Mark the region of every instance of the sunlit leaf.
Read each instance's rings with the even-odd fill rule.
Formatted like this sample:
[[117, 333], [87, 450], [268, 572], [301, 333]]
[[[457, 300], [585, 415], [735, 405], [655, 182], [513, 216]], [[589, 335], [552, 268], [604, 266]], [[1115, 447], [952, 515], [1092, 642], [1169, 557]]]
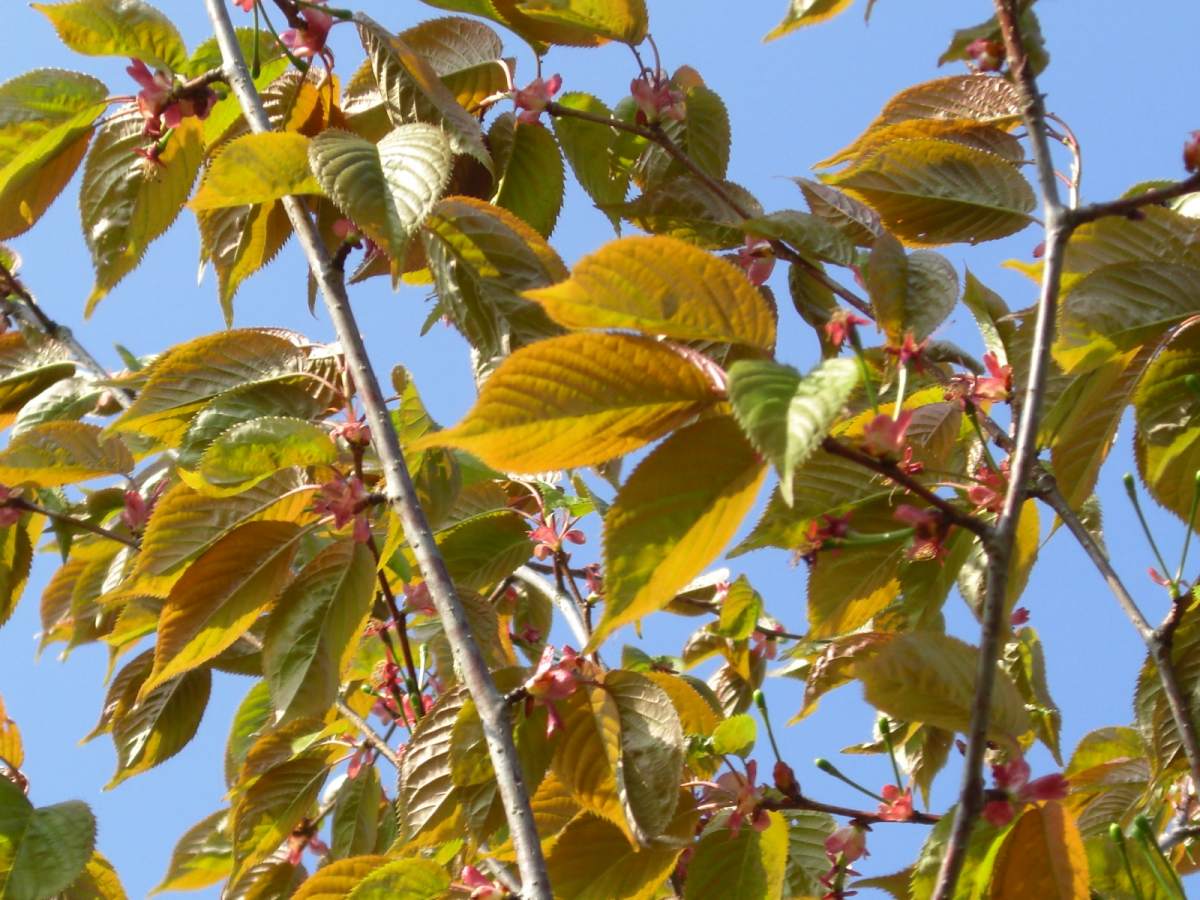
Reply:
[[994, 900], [1018, 900], [1035, 897], [1051, 900], [1075, 900], [1089, 896], [1088, 866], [1082, 838], [1070, 814], [1057, 801], [1031, 806], [1024, 811], [1005, 839], [996, 857], [989, 895]]
[[787, 821], [779, 812], [769, 812], [769, 826], [761, 832], [744, 822], [735, 836], [728, 827], [710, 826], [703, 835], [689, 864], [687, 881], [684, 893], [685, 900], [717, 900], [728, 897], [730, 885], [737, 885], [737, 896], [746, 900], [766, 900], [780, 896], [785, 878], [789, 851], [789, 831]]
[[236, 425], [221, 434], [205, 451], [199, 463], [198, 472], [204, 482], [217, 488], [241, 491], [286, 468], [330, 464], [337, 460], [337, 450], [326, 428], [300, 419], [272, 416], [263, 416]]
[[553, 134], [539, 123], [524, 123], [507, 114], [496, 121], [489, 133], [489, 143], [498, 166], [497, 187], [493, 202], [515, 214], [541, 234], [548, 237], [552, 233], [563, 203], [565, 176], [562, 157]]
[[141, 158], [133, 152], [147, 143], [143, 131], [144, 119], [134, 108], [108, 118], [98, 127], [96, 139], [86, 162], [80, 192], [80, 207], [83, 233], [91, 253], [96, 279], [84, 312], [89, 315], [99, 301], [140, 262], [148, 246], [166, 231], [182, 210], [200, 166], [204, 150], [201, 122], [193, 117], [185, 119], [172, 132], [157, 165]]
[[729, 371], [729, 394], [737, 420], [753, 445], [770, 459], [780, 476], [781, 492], [786, 503], [793, 503], [794, 471], [807, 460], [818, 447], [858, 384], [859, 376], [856, 364], [848, 359], [829, 359], [804, 377], [793, 368], [768, 361], [738, 361]]
[[293, 896], [293, 900], [343, 900], [367, 876], [388, 863], [387, 857], [374, 855], [364, 855], [345, 859], [336, 860], [322, 867], [303, 883]]
[[713, 387], [699, 368], [669, 347], [649, 339], [623, 335], [582, 333], [546, 340], [524, 348], [505, 360], [484, 384], [476, 404], [460, 424], [417, 441], [416, 447], [451, 446], [470, 451], [498, 470], [534, 472], [599, 463], [630, 452], [663, 435], [715, 401]]
[[765, 467], [731, 418], [717, 416], [688, 427], [664, 442], [640, 465], [619, 492], [605, 520], [605, 600], [603, 617], [592, 637], [593, 646], [617, 628], [664, 607], [676, 593], [709, 565], [726, 546], [752, 505], [765, 475]]
[[577, 263], [570, 280], [547, 288], [526, 292], [524, 296], [542, 305], [551, 317], [568, 328], [623, 328], [685, 340], [710, 340], [744, 344], [770, 351], [775, 342], [775, 322], [772, 310], [737, 267], [681, 241], [665, 237], [630, 237], [613, 242]]
[[[1157, 501], [1186, 521], [1191, 512], [1192, 499], [1196, 489], [1196, 473], [1200, 468], [1200, 425], [1197, 421], [1200, 399], [1188, 386], [1200, 366], [1200, 326], [1190, 324], [1178, 330], [1154, 356], [1138, 382], [1134, 397], [1135, 419], [1135, 455], [1142, 478]], [[1114, 404], [1109, 409], [1109, 415], [1117, 419], [1124, 404]], [[1092, 380], [1106, 368], [1084, 376]], [[1131, 364], [1130, 368], [1137, 374], [1138, 366]]]
[[582, 686], [572, 696], [557, 705], [562, 721], [562, 733], [556, 744], [552, 769], [564, 783], [577, 803], [584, 809], [614, 824], [636, 845], [637, 839], [624, 807], [620, 777], [621, 743], [620, 711], [613, 698], [601, 686]]
[[176, 28], [166, 16], [142, 0], [77, 0], [73, 2], [52, 4], [46, 3], [30, 4], [50, 19], [63, 43], [76, 52], [85, 55], [131, 57], [142, 60], [153, 67], [179, 72], [186, 70], [188, 57], [186, 47]]
[[317, 194], [322, 191], [309, 167], [309, 138], [294, 132], [272, 132], [260, 134], [247, 134], [228, 143], [215, 156], [196, 195], [187, 205], [196, 211], [268, 203], [290, 195]]
[[72, 884], [59, 896], [59, 900], [127, 900], [127, 895], [113, 866], [99, 851], [94, 851], [84, 869]]
[[437, 900], [444, 895], [450, 885], [450, 877], [444, 868], [431, 859], [411, 858], [392, 861], [372, 872], [347, 895], [347, 900]]
[[188, 829], [178, 841], [173, 850], [167, 873], [153, 892], [159, 893], [171, 890], [193, 890], [217, 883], [228, 875], [232, 866], [232, 841], [229, 831], [229, 810], [219, 810]]
[[316, 802], [329, 770], [329, 764], [321, 755], [309, 753], [280, 763], [268, 769], [238, 798], [232, 813], [235, 866], [230, 880], [234, 882], [252, 866], [265, 858], [280, 846], [298, 823], [308, 814]]
[[764, 40], [771, 41], [790, 33], [800, 28], [830, 19], [844, 11], [850, 6], [853, 0], [789, 0], [789, 6], [785, 19], [767, 35]]
[[516, 10], [531, 19], [553, 25], [562, 25], [604, 38], [634, 45], [640, 44], [647, 36], [648, 16], [645, 0], [517, 0]]
[[14, 437], [0, 454], [0, 481], [9, 484], [29, 484], [41, 487], [50, 487], [73, 483], [105, 475], [129, 473], [133, 468], [134, 460], [124, 442], [118, 437], [104, 437], [99, 427], [75, 422], [47, 422], [24, 431]]
[[[628, 190], [629, 173], [620, 171], [615, 158], [616, 131], [609, 126], [561, 115], [553, 120], [554, 131], [564, 155], [580, 185], [596, 205], [603, 210], [624, 201]], [[612, 118], [612, 112], [600, 99], [586, 93], [575, 92], [562, 95], [558, 101], [562, 106], [604, 118]], [[619, 215], [608, 212], [615, 229], [619, 222]]]

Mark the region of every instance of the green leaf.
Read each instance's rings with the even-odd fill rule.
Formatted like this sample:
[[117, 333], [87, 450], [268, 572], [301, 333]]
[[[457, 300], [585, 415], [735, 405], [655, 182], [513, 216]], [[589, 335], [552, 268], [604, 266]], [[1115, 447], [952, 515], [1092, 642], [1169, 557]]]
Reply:
[[70, 801], [35, 809], [19, 787], [7, 778], [0, 778], [0, 895], [9, 900], [42, 900], [67, 889], [83, 870], [93, 853], [96, 833], [95, 819], [87, 805], [79, 801]]
[[76, 52], [85, 55], [131, 57], [141, 60], [152, 66], [174, 72], [186, 71], [188, 56], [186, 47], [178, 31], [168, 18], [156, 9], [140, 0], [77, 0], [72, 2], [54, 4], [36, 3], [30, 4], [49, 18], [63, 43]]
[[[866, 702], [902, 721], [918, 721], [954, 732], [967, 732], [971, 718], [978, 665], [978, 650], [953, 637], [932, 632], [899, 635], [871, 657], [856, 662], [856, 673], [863, 683]], [[1016, 740], [1030, 729], [1029, 719], [1019, 692], [1005, 673], [997, 671], [989, 723], [989, 734], [1001, 739]]]
[[891, 344], [900, 345], [906, 333], [911, 332], [915, 340], [920, 341], [930, 336], [952, 311], [958, 302], [959, 284], [956, 269], [943, 255], [923, 250], [906, 255], [901, 245], [890, 235], [883, 235], [876, 241], [871, 253], [867, 277], [867, 284], [879, 324]]
[[309, 167], [310, 138], [295, 132], [272, 132], [243, 135], [228, 143], [215, 155], [195, 196], [188, 204], [193, 210], [202, 211], [269, 203], [287, 196], [322, 193], [322, 189]]
[[1026, 702], [1027, 709], [1032, 717], [1035, 731], [1038, 737], [1049, 750], [1057, 763], [1062, 766], [1060, 736], [1062, 719], [1061, 714], [1049, 691], [1044, 652], [1041, 640], [1034, 629], [1026, 627], [1020, 629], [1004, 648], [1002, 662]]
[[[986, 897], [998, 843], [1003, 840], [1008, 830], [998, 828], [981, 819], [975, 824], [966, 847], [963, 871], [959, 881], [958, 895], [967, 898]], [[950, 808], [933, 828], [925, 842], [913, 867], [909, 893], [911, 898], [932, 897], [934, 892], [954, 821], [955, 806]]]
[[[1138, 382], [1134, 398], [1135, 418], [1135, 454], [1140, 474], [1155, 499], [1185, 522], [1191, 513], [1192, 498], [1196, 489], [1195, 475], [1200, 468], [1200, 399], [1190, 388], [1188, 382], [1200, 368], [1200, 328], [1189, 322], [1173, 334], [1154, 356]], [[1124, 404], [1114, 404], [1108, 408], [1112, 418], [1118, 420]], [[1136, 377], [1141, 367], [1131, 363], [1128, 367]], [[1085, 378], [1092, 378], [1101, 373], [1089, 373]], [[1123, 379], [1126, 389], [1130, 379]]]
[[710, 825], [701, 838], [688, 868], [688, 877], [684, 893], [685, 900], [720, 900], [731, 896], [731, 889], [740, 900], [769, 900], [780, 896], [785, 878], [789, 851], [789, 830], [787, 821], [779, 812], [768, 812], [769, 826], [762, 832], [744, 825], [735, 836], [726, 826]]
[[541, 305], [554, 320], [569, 328], [622, 328], [684, 340], [705, 340], [737, 343], [771, 351], [775, 341], [775, 316], [763, 296], [749, 284], [743, 272], [734, 265], [676, 239], [664, 237], [631, 237], [614, 241], [578, 262], [569, 281], [523, 294]]
[[849, 359], [831, 359], [823, 362], [807, 376], [802, 376], [793, 368], [769, 361], [743, 360], [734, 363], [729, 372], [729, 393], [735, 417], [754, 446], [769, 458], [779, 474], [782, 496], [786, 503], [793, 504], [795, 472], [818, 448], [857, 386], [859, 375], [857, 365]]
[[117, 768], [106, 789], [110, 789], [128, 778], [157, 766], [182, 750], [195, 735], [208, 702], [211, 685], [211, 672], [207, 669], [196, 670], [163, 683], [138, 701], [138, 694], [153, 665], [153, 651], [147, 650], [125, 666], [114, 680], [113, 687], [121, 686], [118, 697], [112, 691], [106, 701], [106, 713], [111, 706], [114, 710], [109, 727], [116, 750]]
[[[467, 591], [489, 591], [530, 557], [533, 545], [529, 537], [529, 525], [519, 513], [508, 509], [489, 511], [463, 519], [436, 533], [435, 539], [449, 573], [455, 584]], [[416, 560], [410, 550], [406, 550], [406, 555], [415, 568]]]
[[753, 717], [745, 714], [733, 716], [723, 721], [717, 726], [712, 735], [712, 752], [717, 755], [732, 755], [747, 757], [753, 749], [757, 738], [757, 726]]
[[434, 68], [401, 38], [393, 36], [368, 17], [361, 15], [356, 18], [360, 39], [371, 65], [388, 114], [395, 127], [421, 121], [444, 129], [454, 153], [471, 155], [491, 172], [492, 162], [484, 143], [479, 121], [458, 103], [457, 99], [442, 82]]
[[[615, 158], [617, 133], [609, 126], [566, 116], [553, 118], [554, 131], [564, 155], [580, 185], [596, 205], [607, 213], [615, 229], [619, 227], [620, 215], [608, 209], [626, 199], [630, 177], [629, 173], [620, 169]], [[605, 118], [612, 118], [612, 111], [602, 101], [590, 94], [575, 92], [562, 95], [557, 101], [561, 106]]]
[[383, 793], [377, 768], [373, 765], [362, 768], [355, 778], [347, 778], [338, 792], [334, 805], [332, 817], [330, 851], [335, 859], [355, 856], [370, 852], [376, 846], [381, 808], [385, 810], [384, 815], [392, 815], [391, 807]]
[[991, 896], [999, 898], [1036, 897], [1048, 900], [1069, 900], [1089, 896], [1088, 864], [1082, 838], [1072, 817], [1059, 802], [1049, 802], [1043, 805], [1029, 805], [1007, 835], [996, 856], [990, 886]]
[[833, 818], [826, 813], [810, 811], [788, 813], [788, 835], [789, 841], [785, 887], [794, 896], [820, 895], [824, 888], [818, 880], [829, 871], [829, 860], [824, 848], [824, 842], [835, 830], [836, 824]]
[[98, 427], [75, 422], [48, 422], [30, 428], [13, 437], [9, 444], [0, 454], [0, 480], [7, 484], [28, 484], [40, 487], [56, 487], [106, 475], [130, 473], [135, 461], [120, 437], [104, 437]]
[[239, 796], [232, 813], [235, 866], [229, 883], [234, 883], [254, 865], [276, 851], [299, 822], [308, 815], [316, 803], [329, 770], [329, 763], [322, 755], [309, 753], [284, 761], [267, 769]]
[[393, 861], [375, 870], [357, 885], [347, 896], [347, 900], [437, 900], [443, 896], [450, 886], [450, 877], [442, 866], [429, 859], [412, 858]]
[[323, 866], [304, 882], [292, 897], [292, 900], [342, 900], [367, 876], [389, 862], [385, 856], [365, 855], [335, 861]]
[[845, 193], [822, 183], [794, 177], [796, 184], [800, 187], [813, 214], [832, 225], [858, 246], [871, 246], [884, 231], [878, 215], [874, 210]]
[[[1148, 655], [1139, 673], [1134, 700], [1136, 722], [1148, 749], [1148, 755], [1156, 773], [1176, 767], [1185, 758], [1183, 746], [1170, 704], [1165, 694], [1155, 661]], [[1200, 630], [1194, 618], [1185, 618], [1175, 634], [1171, 649], [1172, 666], [1181, 691], [1195, 720], [1200, 672]]]
[[1076, 283], [1065, 299], [1060, 314], [1058, 333], [1053, 350], [1055, 359], [1065, 371], [1075, 374], [1085, 373], [1129, 350], [1158, 341], [1170, 329], [1195, 313], [1195, 298], [1200, 290], [1200, 269], [1156, 260], [1115, 264], [1102, 267]]
[[325, 549], [302, 570], [285, 591], [271, 616], [263, 642], [263, 671], [271, 692], [272, 702], [280, 720], [323, 716], [336, 699], [341, 677], [370, 611], [375, 589], [375, 561], [365, 544], [344, 540]]
[[413, 447], [452, 446], [474, 453], [495, 469], [516, 472], [536, 472], [595, 464], [626, 454], [662, 436], [714, 402], [717, 396], [702, 370], [670, 347], [649, 339], [625, 335], [582, 333], [549, 339], [521, 349], [504, 361], [484, 384], [476, 404], [458, 426], [423, 437]]
[[852, 0], [789, 0], [789, 8], [783, 21], [765, 37], [764, 41], [772, 41], [800, 28], [830, 19], [844, 11], [851, 5]]
[[823, 176], [824, 180], [871, 205], [879, 213], [886, 228], [912, 246], [927, 246], [959, 242], [976, 243], [1008, 236], [1028, 226], [1036, 201], [1033, 190], [1015, 165], [1000, 156], [950, 141], [938, 140], [914, 140], [896, 143], [836, 174]]
[[[610, 205], [603, 210], [624, 218], [641, 230], [657, 235], [675, 238], [708, 250], [729, 249], [745, 245], [744, 216], [723, 198], [718, 196], [702, 181], [690, 174], [682, 174], [655, 183], [630, 202]], [[760, 205], [745, 189], [727, 180], [721, 183], [726, 192], [752, 216], [762, 211]]]
[[227, 786], [231, 788], [237, 783], [238, 774], [253, 744], [269, 727], [275, 717], [270, 695], [269, 685], [265, 679], [256, 682], [247, 693], [235, 711], [226, 745], [224, 763], [224, 775]]
[[[524, 123], [507, 114], [495, 122], [489, 133], [489, 142], [498, 165], [503, 163], [493, 200], [495, 204], [512, 212], [547, 238], [553, 231], [564, 199], [565, 177], [562, 157], [553, 134], [539, 123]], [[499, 149], [500, 145], [504, 147], [503, 155]]]
[[517, 7], [521, 14], [539, 22], [555, 25], [560, 25], [592, 34], [600, 38], [638, 45], [647, 37], [648, 17], [645, 0], [518, 0]]
[[[238, 492], [251, 487], [281, 470], [295, 466], [312, 466], [337, 462], [337, 449], [327, 428], [304, 420], [284, 417], [264, 416], [232, 426], [211, 443], [201, 458], [197, 471], [203, 482], [220, 490]], [[192, 484], [203, 491], [205, 484]]]
[[140, 158], [133, 152], [145, 144], [143, 116], [134, 108], [107, 118], [98, 128], [97, 137], [86, 162], [80, 192], [80, 208], [83, 233], [91, 254], [96, 280], [84, 310], [88, 316], [103, 297], [139, 264], [148, 246], [171, 226], [182, 209], [198, 172], [204, 153], [201, 122], [194, 118], [185, 118], [171, 134], [158, 166]]
[[290, 564], [303, 531], [294, 524], [283, 522], [250, 522], [221, 539], [193, 563], [171, 590], [161, 612], [153, 671], [141, 688], [140, 696], [144, 697], [160, 684], [213, 658], [237, 641], [264, 609], [273, 603], [290, 574]]
[[784, 210], [744, 221], [740, 224], [747, 234], [762, 238], [780, 240], [793, 246], [806, 256], [841, 266], [850, 266], [857, 261], [854, 245], [844, 233], [825, 220], [815, 215], [792, 210]]
[[[725, 180], [731, 151], [731, 129], [728, 111], [720, 96], [701, 83], [690, 83], [683, 88], [685, 100], [685, 115], [682, 121], [668, 119], [661, 124], [662, 129], [704, 174], [718, 180]], [[636, 174], [639, 184], [644, 187], [656, 185], [688, 172], [688, 168], [660, 147], [652, 144], [639, 161]], [[673, 82], [679, 86], [678, 74]]]
[[232, 867], [232, 841], [229, 831], [229, 810], [218, 810], [187, 830], [175, 845], [166, 875], [152, 893], [198, 889], [214, 884], [227, 877]]
[[719, 620], [716, 629], [717, 633], [732, 640], [744, 640], [750, 637], [757, 627], [764, 610], [763, 598], [750, 584], [743, 574], [729, 588], [720, 604]]
[[595, 630], [589, 646], [595, 646], [616, 628], [663, 608], [678, 591], [706, 568], [728, 543], [753, 504], [766, 471], [752, 447], [743, 438], [735, 422], [726, 416], [703, 420], [675, 434], [643, 461], [619, 492], [605, 519], [605, 601], [603, 618]]
[[664, 840], [645, 848], [634, 848], [619, 828], [599, 817], [587, 813], [574, 817], [559, 834], [547, 856], [547, 867], [551, 883], [560, 895], [578, 900], [608, 900], [618, 897], [628, 900], [651, 900], [656, 897], [675, 864], [684, 843], [691, 840], [698, 816], [681, 797], [676, 815]]
[[311, 142], [310, 159], [318, 180], [341, 210], [360, 228], [389, 253], [396, 265], [403, 261], [409, 240], [437, 202], [450, 174], [452, 160], [449, 142], [440, 128], [420, 123], [397, 126], [376, 145], [348, 132], [333, 130], [324, 131]]
[[30, 532], [34, 520], [30, 517], [26, 517], [21, 521], [11, 526], [0, 529], [0, 626], [9, 619], [22, 595], [31, 571], [35, 543]]

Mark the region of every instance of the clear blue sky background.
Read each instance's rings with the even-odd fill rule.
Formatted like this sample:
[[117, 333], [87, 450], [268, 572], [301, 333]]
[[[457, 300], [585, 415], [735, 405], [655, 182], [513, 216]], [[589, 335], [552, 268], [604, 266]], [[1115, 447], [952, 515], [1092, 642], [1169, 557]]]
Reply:
[[[842, 18], [765, 46], [760, 39], [782, 16], [785, 1], [650, 0], [652, 28], [669, 68], [691, 63], [728, 102], [734, 127], [731, 177], [756, 193], [768, 210], [804, 207], [788, 176], [808, 174], [810, 164], [850, 142], [896, 90], [940, 75], [962, 72], [960, 64], [938, 70], [936, 60], [954, 30], [988, 17], [989, 0], [880, 0], [870, 25], [862, 24], [862, 3]], [[61, 664], [50, 654], [36, 662], [37, 600], [55, 559], [39, 559], [24, 602], [0, 634], [0, 694], [24, 734], [33, 799], [40, 805], [78, 797], [92, 804], [100, 822], [99, 845], [120, 871], [131, 897], [143, 897], [162, 876], [174, 841], [186, 828], [222, 805], [221, 755], [232, 711], [252, 682], [219, 674], [199, 736], [177, 758], [104, 794], [100, 789], [114, 770], [114, 754], [107, 738], [77, 747], [97, 717], [104, 693], [105, 652], [85, 647]], [[1180, 149], [1186, 132], [1200, 127], [1196, 98], [1195, 36], [1200, 30], [1200, 5], [1183, 0], [1136, 4], [1123, 0], [1044, 0], [1038, 5], [1053, 61], [1042, 82], [1050, 107], [1070, 121], [1086, 154], [1085, 198], [1104, 199], [1143, 179], [1180, 176]], [[85, 323], [80, 318], [92, 277], [80, 230], [73, 183], [31, 234], [12, 242], [24, 257], [23, 275], [46, 307], [109, 364], [117, 366], [114, 341], [146, 354], [223, 327], [211, 274], [196, 286], [198, 237], [188, 212]], [[1135, 634], [1066, 534], [1048, 545], [1024, 599], [1047, 647], [1051, 690], [1064, 711], [1063, 746], [1068, 751], [1092, 728], [1131, 721], [1130, 697], [1143, 654]], [[473, 396], [465, 343], [443, 326], [418, 339], [427, 307], [423, 290], [391, 292], [378, 279], [353, 294], [374, 357], [385, 371], [396, 361], [411, 367], [436, 417], [449, 424], [463, 415]], [[828, 697], [817, 714], [783, 735], [784, 749], [810, 795], [857, 805], [859, 798], [813, 770], [808, 761], [869, 737], [873, 717], [852, 686]], [[8, 0], [1, 44], [0, 81], [42, 65], [96, 73], [118, 94], [132, 90], [120, 61], [77, 57], [57, 44], [47, 20], [26, 5]], [[269, 269], [247, 283], [237, 301], [236, 325], [288, 325], [321, 340], [332, 337], [326, 318], [306, 313], [304, 268], [292, 245]], [[1143, 575], [1150, 559], [1120, 492], [1120, 473], [1131, 466], [1127, 426], [1102, 480], [1109, 540], [1121, 571], [1156, 620], [1165, 601]], [[613, 102], [625, 94], [633, 71], [629, 52], [617, 45], [592, 51], [553, 49], [546, 71], [563, 73], [566, 90], [587, 90]], [[794, 631], [804, 629], [804, 570], [790, 568], [784, 553], [764, 552], [734, 561], [766, 595], [771, 612]], [[945, 252], [961, 267], [965, 262], [1016, 309], [1033, 301], [1031, 284], [999, 267], [1006, 257], [1028, 258], [1041, 236], [1031, 229], [1004, 242]], [[612, 237], [607, 222], [572, 185], [553, 243], [569, 263]], [[891, 873], [911, 861], [926, 832], [919, 826], [877, 828], [863, 874]], [[439, 13], [419, 3], [360, 0], [352, 3], [396, 30]], [[780, 343], [791, 363], [811, 365], [816, 341], [785, 309]], [[199, 3], [160, 0], [193, 47], [210, 34]], [[685, 630], [662, 615], [646, 622], [647, 650], [676, 653]], [[879, 758], [846, 757], [844, 767], [874, 786], [888, 781], [887, 763]], [[796, 710], [800, 688], [774, 682], [767, 689], [780, 724]], [[351, 28], [334, 29], [340, 72], [348, 74], [361, 56]], [[972, 640], [976, 629], [959, 598], [946, 605], [951, 629]], [[932, 809], [943, 810], [957, 790], [958, 772], [951, 768], [935, 785]], [[972, 340], [969, 316], [961, 311], [939, 334], [963, 342]], [[507, 43], [520, 58], [518, 83], [531, 78], [532, 59], [515, 38]], [[1182, 529], [1163, 514], [1152, 517], [1173, 548]], [[1035, 752], [1034, 774], [1050, 769], [1049, 757]], [[786, 297], [781, 266], [774, 287]]]

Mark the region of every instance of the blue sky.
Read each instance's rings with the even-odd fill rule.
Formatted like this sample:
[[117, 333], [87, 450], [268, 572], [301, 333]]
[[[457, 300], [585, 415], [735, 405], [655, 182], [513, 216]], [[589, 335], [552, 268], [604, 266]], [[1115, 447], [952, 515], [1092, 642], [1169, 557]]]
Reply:
[[[892, 94], [911, 84], [963, 70], [958, 64], [938, 70], [935, 63], [953, 30], [989, 16], [990, 0], [880, 0], [868, 26], [858, 8], [836, 20], [764, 46], [760, 38], [781, 18], [785, 0], [732, 4], [710, 0], [650, 0], [652, 27], [668, 68], [692, 64], [730, 106], [734, 137], [730, 177], [755, 193], [768, 210], [804, 207], [788, 176], [809, 174], [809, 166], [854, 138]], [[106, 738], [77, 747], [100, 711], [106, 660], [101, 648], [83, 648], [62, 664], [50, 653], [36, 662], [37, 598], [55, 563], [43, 557], [16, 616], [0, 631], [0, 695], [23, 731], [33, 798], [40, 805], [74, 797], [90, 802], [100, 822], [99, 846], [118, 867], [130, 896], [141, 897], [161, 878], [176, 837], [222, 804], [221, 756], [232, 710], [252, 682], [218, 675], [198, 738], [175, 759], [106, 793], [99, 790], [113, 772], [114, 754]], [[1085, 147], [1084, 199], [1106, 199], [1141, 179], [1178, 177], [1184, 134], [1200, 125], [1195, 101], [1195, 35], [1200, 25], [1200, 5], [1182, 0], [1142, 5], [1121, 0], [1044, 0], [1038, 5], [1053, 62], [1041, 81], [1050, 107], [1069, 121]], [[196, 285], [198, 243], [192, 215], [187, 212], [86, 323], [81, 318], [92, 275], [79, 227], [73, 183], [31, 233], [12, 242], [24, 258], [23, 276], [44, 305], [108, 364], [117, 366], [114, 341], [146, 354], [223, 327], [212, 274]], [[1079, 551], [1060, 533], [1048, 544], [1023, 600], [1047, 648], [1051, 690], [1064, 711], [1063, 744], [1067, 751], [1092, 728], [1129, 722], [1132, 688], [1142, 657], [1139, 640]], [[400, 361], [412, 370], [435, 416], [447, 424], [463, 415], [473, 396], [465, 344], [446, 327], [418, 337], [427, 310], [425, 291], [407, 288], [394, 295], [378, 279], [356, 290], [352, 298], [374, 357], [384, 372]], [[813, 769], [810, 760], [867, 738], [873, 717], [852, 686], [828, 697], [817, 714], [782, 733], [783, 747], [810, 795], [856, 805], [859, 799]], [[306, 312], [304, 267], [292, 245], [267, 270], [249, 281], [236, 301], [236, 326], [287, 325], [320, 340], [332, 337], [327, 319]], [[78, 57], [59, 45], [46, 19], [23, 4], [9, 3], [0, 82], [35, 67], [56, 66], [94, 73], [119, 94], [132, 90], [121, 61]], [[1122, 496], [1120, 474], [1132, 466], [1125, 427], [1101, 482], [1109, 543], [1121, 571], [1153, 619], [1160, 618], [1165, 601], [1143, 575], [1150, 558]], [[625, 94], [634, 69], [627, 49], [612, 46], [590, 51], [554, 49], [545, 70], [563, 74], [565, 90], [585, 90], [613, 102]], [[1035, 299], [1032, 284], [999, 266], [1006, 257], [1028, 258], [1041, 236], [1032, 229], [1000, 243], [944, 250], [960, 269], [965, 265], [1018, 309]], [[774, 615], [794, 630], [804, 630], [804, 571], [790, 567], [784, 554], [769, 552], [736, 559], [733, 571], [749, 573]], [[553, 243], [569, 263], [613, 237], [607, 222], [572, 185]], [[926, 830], [906, 825], [875, 830], [863, 874], [891, 873], [912, 860]], [[395, 30], [440, 13], [420, 4], [362, 0], [354, 4]], [[812, 333], [785, 310], [779, 342], [788, 361], [806, 368], [816, 351]], [[210, 34], [199, 3], [159, 0], [193, 47]], [[646, 649], [675, 653], [685, 632], [680, 624], [661, 617], [646, 621]], [[844, 768], [875, 786], [889, 779], [885, 760], [846, 756]], [[767, 687], [779, 725], [798, 708], [799, 687], [790, 683]], [[361, 56], [350, 28], [334, 31], [340, 72], [348, 74]], [[974, 347], [968, 314], [960, 310], [938, 334]], [[957, 771], [946, 771], [935, 786], [932, 809], [943, 810], [957, 790]], [[975, 629], [958, 598], [946, 604], [951, 629], [970, 639]], [[516, 39], [505, 36], [509, 52], [519, 56], [518, 83], [531, 78], [532, 59]], [[1169, 547], [1177, 547], [1182, 528], [1163, 514], [1151, 517]], [[1034, 754], [1035, 775], [1052, 764], [1044, 753]], [[785, 297], [781, 266], [774, 283]]]

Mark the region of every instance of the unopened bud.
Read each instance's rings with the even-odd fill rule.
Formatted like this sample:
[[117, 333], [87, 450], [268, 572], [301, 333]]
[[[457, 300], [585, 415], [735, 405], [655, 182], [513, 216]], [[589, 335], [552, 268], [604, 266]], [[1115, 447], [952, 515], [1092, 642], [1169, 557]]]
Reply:
[[773, 773], [775, 787], [781, 792], [789, 797], [797, 795], [799, 791], [799, 786], [797, 782], [793, 771], [790, 766], [780, 760], [775, 763]]
[[1185, 169], [1189, 172], [1195, 172], [1200, 171], [1200, 131], [1193, 131], [1188, 139], [1185, 143], [1183, 150], [1183, 161]]
[[966, 52], [972, 61], [976, 70], [982, 72], [994, 72], [999, 70], [1003, 65], [1005, 57], [1005, 48], [1000, 42], [983, 38], [978, 38], [966, 47]]

